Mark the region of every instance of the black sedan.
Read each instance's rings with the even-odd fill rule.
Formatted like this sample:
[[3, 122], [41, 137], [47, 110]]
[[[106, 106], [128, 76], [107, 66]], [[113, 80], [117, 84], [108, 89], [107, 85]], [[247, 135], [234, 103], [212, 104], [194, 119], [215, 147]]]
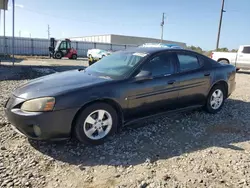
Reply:
[[221, 64], [207, 57], [192, 51], [182, 49], [138, 47], [132, 49], [116, 52], [102, 59], [96, 63], [84, 69], [74, 70], [57, 73], [35, 79], [23, 85], [16, 89], [6, 103], [5, 108], [5, 112], [8, 119], [16, 130], [32, 139], [43, 140], [57, 140], [66, 139], [74, 136], [79, 140], [85, 143], [92, 144], [98, 144], [103, 143], [106, 138], [117, 131], [123, 126], [140, 119], [169, 112], [175, 112], [202, 107], [209, 113], [215, 113], [221, 110], [225, 100], [235, 89], [236, 84], [235, 80], [236, 68], [231, 65]]

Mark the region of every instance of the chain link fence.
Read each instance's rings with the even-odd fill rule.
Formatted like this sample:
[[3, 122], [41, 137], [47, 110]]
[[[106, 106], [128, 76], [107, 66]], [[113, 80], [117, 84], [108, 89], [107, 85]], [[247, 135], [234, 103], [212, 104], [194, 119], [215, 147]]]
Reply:
[[[37, 56], [47, 56], [49, 53], [49, 47], [50, 41], [47, 39], [31, 38], [15, 37], [14, 52], [15, 55]], [[112, 44], [106, 43], [84, 42], [80, 41], [71, 41], [71, 43], [72, 47], [76, 49], [78, 52], [78, 57], [86, 57], [88, 49], [95, 48], [106, 50], [115, 50], [113, 51], [121, 50], [132, 47], [136, 46], [132, 45]], [[8, 55], [12, 54], [12, 37], [6, 37], [0, 36], [0, 54], [4, 55]]]

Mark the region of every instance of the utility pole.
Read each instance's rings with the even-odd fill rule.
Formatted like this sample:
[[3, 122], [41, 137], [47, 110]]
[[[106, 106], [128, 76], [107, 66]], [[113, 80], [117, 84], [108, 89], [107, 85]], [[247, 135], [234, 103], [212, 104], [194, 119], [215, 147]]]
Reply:
[[222, 0], [222, 4], [220, 17], [219, 26], [217, 40], [216, 46], [216, 50], [218, 50], [219, 46], [220, 37], [221, 29], [223, 14], [223, 13], [227, 11], [224, 10], [224, 4], [225, 0]]
[[15, 60], [14, 56], [15, 42], [15, 0], [12, 0], [12, 64], [14, 67]]
[[21, 37], [21, 30], [19, 30], [19, 37]]
[[48, 31], [47, 29], [48, 35], [48, 39], [50, 39], [50, 27], [48, 23]]
[[[47, 29], [48, 35], [48, 46], [50, 46], [50, 27], [48, 23], [48, 31]], [[48, 55], [50, 58], [50, 51]]]
[[161, 43], [163, 41], [163, 37], [164, 25], [165, 14], [164, 12], [162, 16], [161, 29]]
[[[3, 28], [4, 32], [3, 30], [4, 40], [4, 56], [6, 59], [6, 52], [7, 54], [6, 46], [7, 48], [6, 41], [6, 29], [5, 24], [6, 26], [6, 22], [5, 19], [6, 21], [5, 12], [6, 11], [4, 8], [4, 21]], [[4, 7], [6, 7], [6, 0], [4, 0]]]

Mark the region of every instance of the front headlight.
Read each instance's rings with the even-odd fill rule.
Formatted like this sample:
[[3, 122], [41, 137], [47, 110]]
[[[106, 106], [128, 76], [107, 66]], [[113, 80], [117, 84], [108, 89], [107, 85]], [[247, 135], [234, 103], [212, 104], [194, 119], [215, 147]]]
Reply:
[[21, 110], [26, 111], [35, 112], [52, 111], [54, 107], [55, 103], [55, 98], [53, 97], [45, 97], [43, 98], [39, 98], [30, 100], [23, 103], [21, 107]]

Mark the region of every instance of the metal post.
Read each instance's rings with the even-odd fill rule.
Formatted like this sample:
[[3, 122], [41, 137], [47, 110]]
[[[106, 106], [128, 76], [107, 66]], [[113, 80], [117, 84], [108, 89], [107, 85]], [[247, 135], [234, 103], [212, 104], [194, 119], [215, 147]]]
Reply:
[[14, 43], [15, 37], [15, 26], [14, 28], [15, 24], [15, 0], [12, 0], [12, 7], [13, 13], [12, 18], [13, 16], [12, 20], [13, 18], [12, 23], [13, 21], [12, 26], [12, 60], [13, 66], [15, 62], [14, 55], [14, 47], [15, 41]]
[[163, 36], [164, 26], [164, 22], [165, 14], [164, 12], [162, 16], [161, 29], [161, 44], [163, 41]]
[[34, 55], [34, 40], [33, 39], [29, 39], [31, 40], [31, 53], [33, 57]]
[[76, 41], [76, 50], [78, 50], [78, 41]]
[[[3, 28], [4, 32], [3, 30], [4, 40], [4, 58], [6, 58], [6, 52], [7, 54], [6, 46], [7, 48], [6, 41], [6, 26], [5, 28], [6, 24], [5, 10], [6, 11], [4, 8], [4, 22], [3, 20], [4, 24], [3, 22]], [[4, 0], [4, 7], [6, 6], [6, 0]]]
[[217, 40], [216, 46], [216, 50], [218, 50], [219, 46], [220, 37], [221, 29], [223, 14], [225, 12], [224, 7], [224, 1], [226, 0], [222, 0], [222, 5], [220, 17], [219, 26]]
[[[1, 27], [1, 14], [2, 10], [0, 8], [0, 29]], [[1, 43], [0, 45], [2, 45]], [[1, 52], [0, 51], [0, 53], [1, 53]]]
[[[1, 8], [0, 10], [0, 27], [1, 25]], [[1, 65], [1, 60], [2, 58], [0, 56], [0, 63]], [[2, 45], [1, 43], [0, 45]], [[5, 8], [5, 7], [4, 6], [4, 8]]]
[[[49, 42], [48, 46], [50, 46], [50, 27], [48, 23], [47, 33], [48, 31], [48, 44]], [[51, 58], [51, 54], [49, 50], [49, 55], [48, 53], [49, 58]]]

